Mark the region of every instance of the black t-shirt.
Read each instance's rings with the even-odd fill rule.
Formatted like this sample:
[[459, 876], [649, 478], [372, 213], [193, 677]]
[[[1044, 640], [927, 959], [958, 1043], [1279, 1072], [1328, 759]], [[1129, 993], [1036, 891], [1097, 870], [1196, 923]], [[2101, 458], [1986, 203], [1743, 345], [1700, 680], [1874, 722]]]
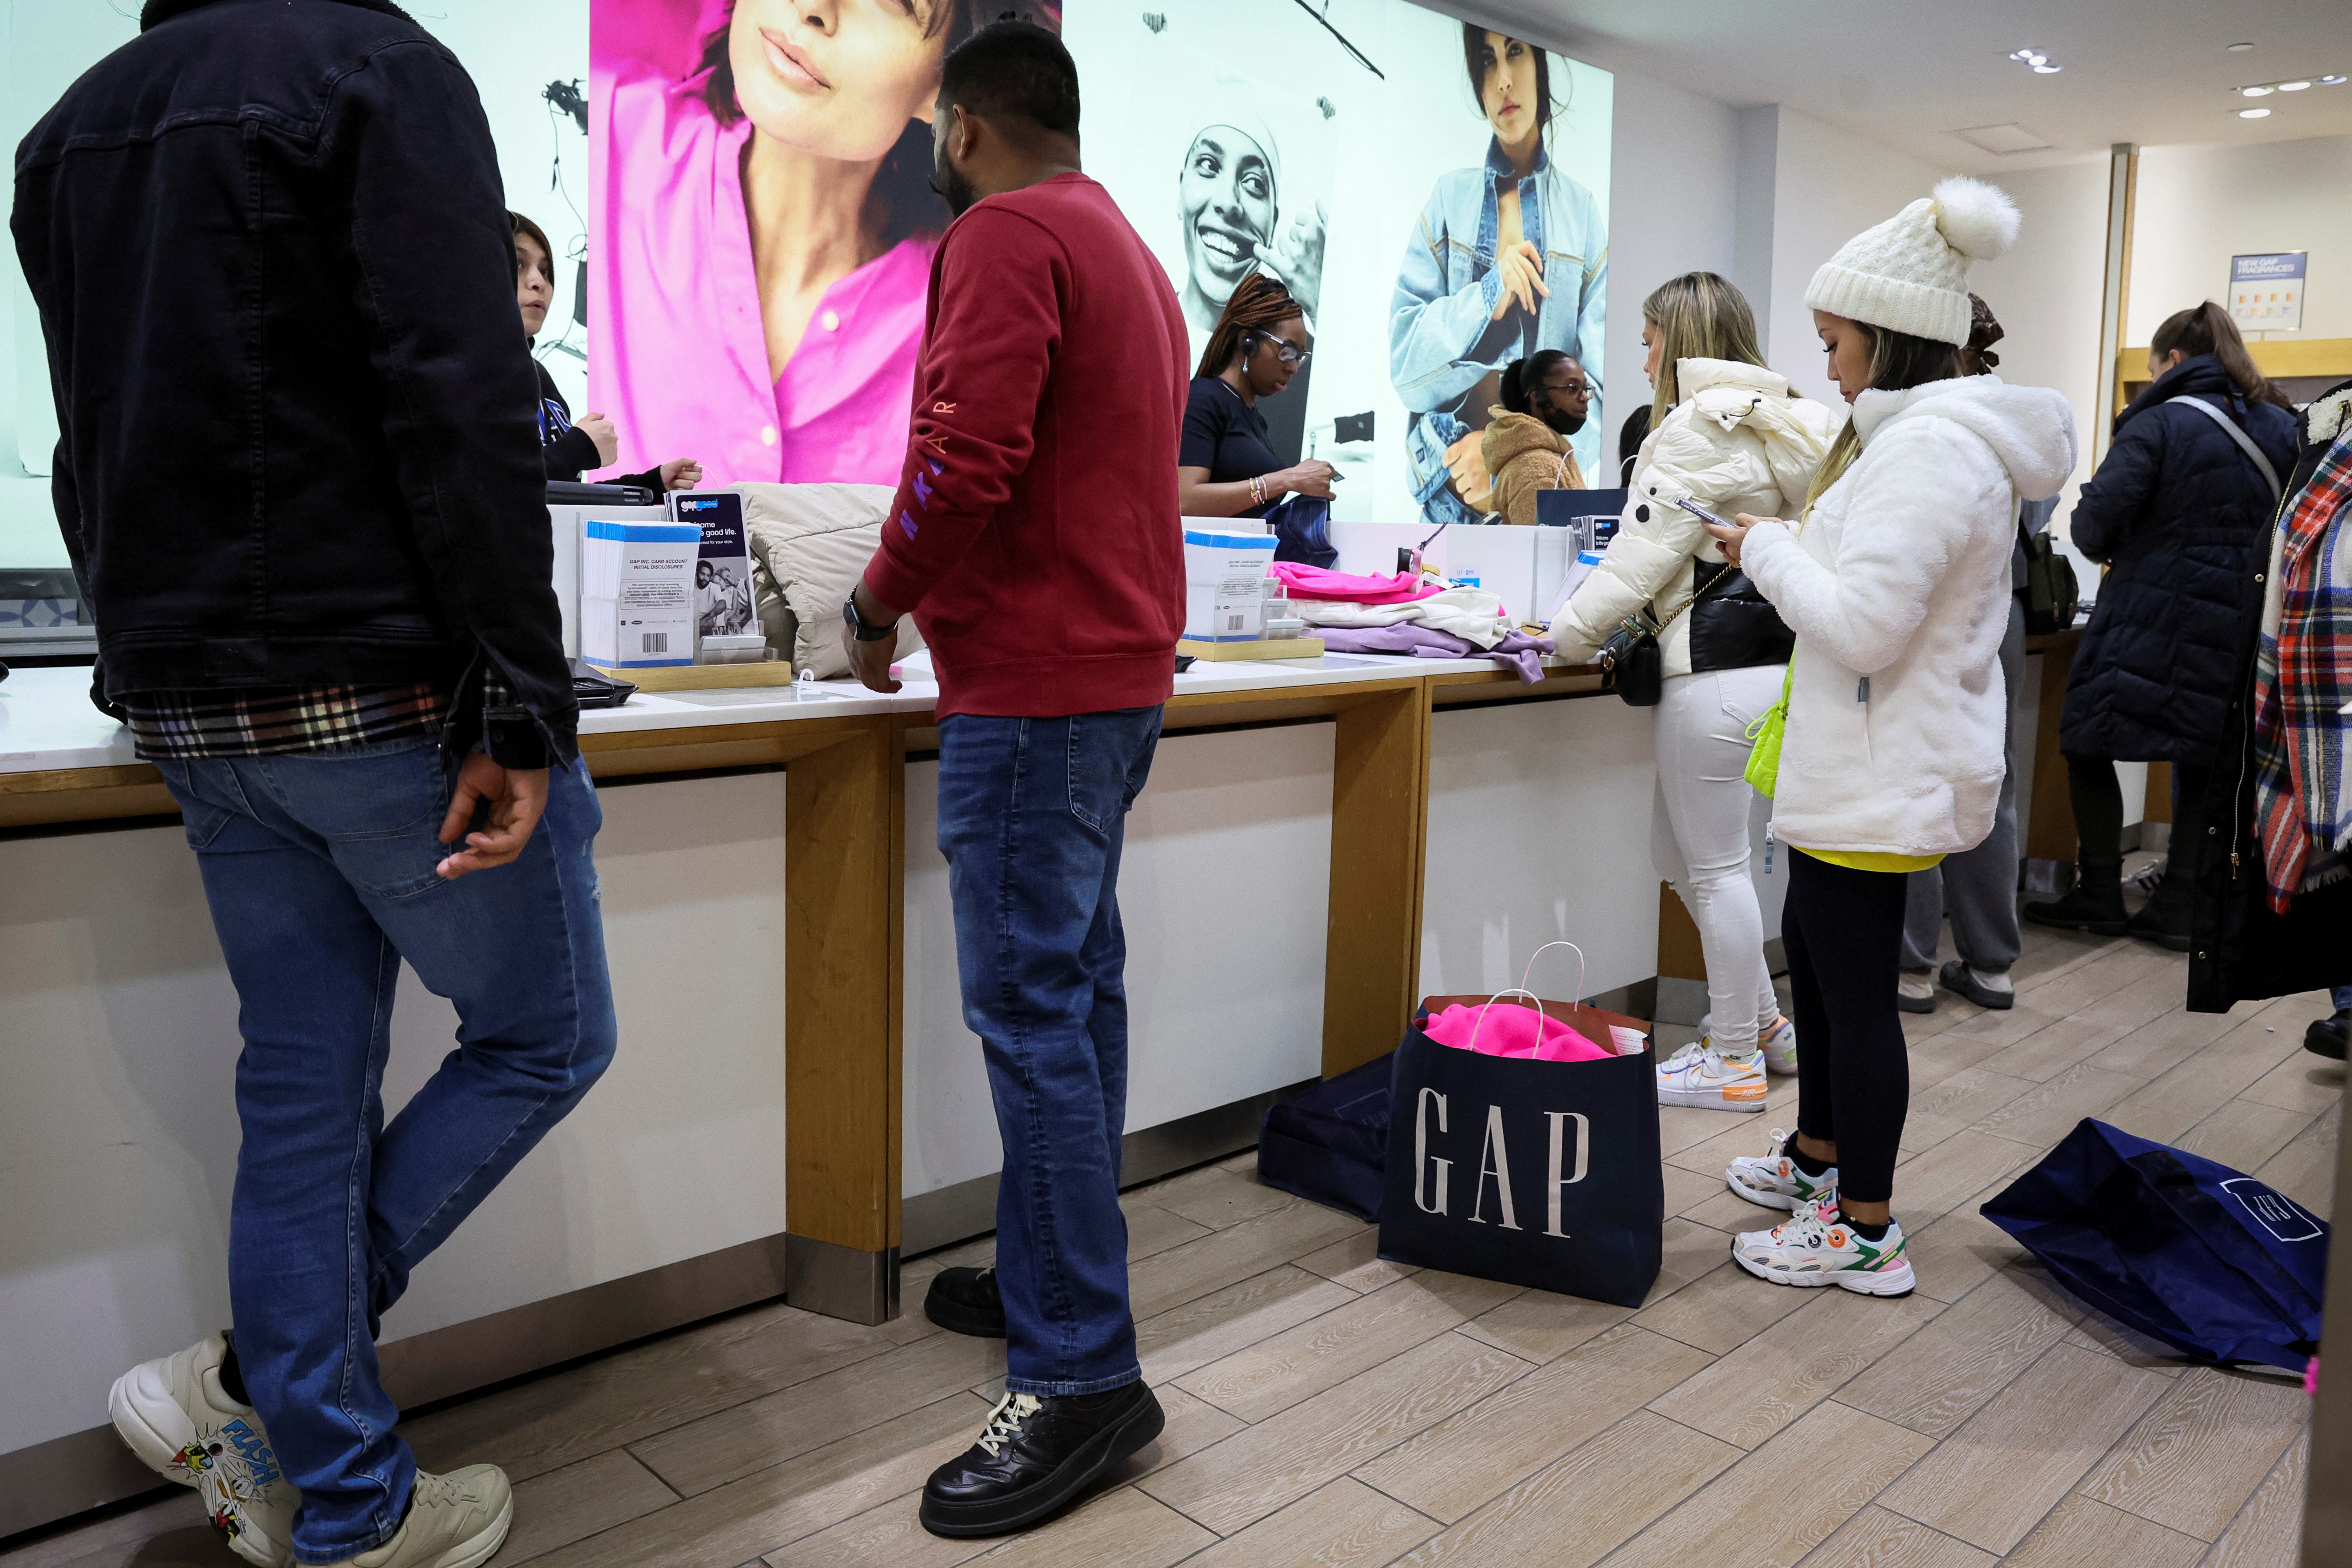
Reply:
[[[1207, 468], [1212, 484], [1243, 481], [1276, 472], [1285, 466], [1270, 448], [1265, 419], [1220, 377], [1195, 377], [1190, 384], [1178, 466]], [[1261, 516], [1265, 507], [1255, 507], [1238, 515]]]

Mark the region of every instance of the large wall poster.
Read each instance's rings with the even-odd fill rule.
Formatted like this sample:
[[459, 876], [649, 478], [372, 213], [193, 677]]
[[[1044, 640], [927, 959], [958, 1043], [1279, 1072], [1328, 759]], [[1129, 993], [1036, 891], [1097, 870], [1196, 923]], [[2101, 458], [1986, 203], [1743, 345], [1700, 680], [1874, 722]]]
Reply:
[[[1612, 79], [1608, 73], [1395, 0], [1076, 0], [1029, 11], [1059, 26], [1081, 69], [1085, 162], [1170, 269], [1199, 352], [1235, 280], [1253, 266], [1278, 275], [1308, 309], [1316, 352], [1306, 373], [1264, 407], [1279, 453], [1324, 458], [1341, 469], [1336, 515], [1362, 521], [1457, 521], [1500, 367], [1538, 347], [1566, 349], [1597, 382], [1602, 362]], [[928, 264], [945, 212], [929, 192], [929, 114], [943, 51], [1008, 0], [842, 0], [831, 36], [809, 39], [801, 8], [782, 0], [594, 0], [590, 402], [617, 421], [624, 468], [694, 455], [719, 479], [896, 481], [903, 457]], [[856, 262], [821, 289], [792, 289], [774, 254], [778, 234], [803, 274], [827, 234]], [[762, 176], [824, 161], [877, 163], [870, 183], [853, 191]], [[1605, 404], [1599, 395], [1574, 447], [1587, 474], [1598, 472]], [[768, 189], [794, 192], [803, 208], [761, 207]], [[733, 90], [712, 90], [723, 61]]]

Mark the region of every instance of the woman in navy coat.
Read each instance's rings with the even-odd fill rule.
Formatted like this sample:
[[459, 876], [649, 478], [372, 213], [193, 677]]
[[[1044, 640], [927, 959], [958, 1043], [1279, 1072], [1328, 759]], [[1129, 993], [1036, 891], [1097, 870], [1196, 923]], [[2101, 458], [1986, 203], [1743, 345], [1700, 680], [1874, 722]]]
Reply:
[[[2254, 365], [2235, 327], [2221, 306], [2210, 301], [2168, 318], [2156, 332], [2149, 359], [2154, 383], [2118, 416], [2110, 452], [2081, 493], [2068, 525], [2077, 549], [2108, 567], [2071, 672], [2060, 725], [2079, 841], [2076, 888], [2064, 900], [2026, 906], [2025, 918], [2048, 926], [2145, 937], [2187, 952], [2195, 852], [2207, 778], [2228, 710], [2244, 577], [2267, 566], [2266, 539], [2295, 448], [2295, 418]], [[2127, 921], [2120, 893], [2122, 799], [2115, 761], [2172, 763], [2178, 800], [2165, 879], [2146, 909]], [[2237, 437], [2242, 435], [2263, 457], [2259, 463]]]

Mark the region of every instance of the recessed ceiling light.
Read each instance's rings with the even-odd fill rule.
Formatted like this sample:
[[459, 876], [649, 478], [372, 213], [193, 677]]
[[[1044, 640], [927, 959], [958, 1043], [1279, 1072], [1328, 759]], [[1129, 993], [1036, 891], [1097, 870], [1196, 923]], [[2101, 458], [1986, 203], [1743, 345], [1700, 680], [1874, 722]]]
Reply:
[[2255, 46], [2251, 42], [2242, 41], [2231, 44], [2227, 47], [2230, 52], [2244, 52], [2252, 49]]
[[2274, 89], [2269, 86], [2250, 86], [2239, 89], [2242, 97], [2255, 99], [2270, 95]]
[[2307, 89], [2314, 84], [2308, 80], [2294, 80], [2278, 84], [2278, 90], [2284, 92], [2294, 92]]
[[2237, 111], [2240, 118], [2252, 120], [2269, 116], [2273, 111], [2267, 108], [2252, 108]]
[[2347, 76], [2341, 74], [2330, 74], [2318, 78], [2319, 85], [2343, 85], [2347, 79]]
[[2056, 74], [2063, 70], [2062, 67], [2047, 64], [2035, 64], [2032, 68], [2036, 74]]

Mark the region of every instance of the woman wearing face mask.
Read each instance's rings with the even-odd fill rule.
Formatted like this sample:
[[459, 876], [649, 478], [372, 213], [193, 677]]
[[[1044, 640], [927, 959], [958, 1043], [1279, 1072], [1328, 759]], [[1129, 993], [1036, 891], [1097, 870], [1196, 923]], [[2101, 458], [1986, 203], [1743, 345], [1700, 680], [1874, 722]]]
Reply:
[[[1328, 566], [1331, 559], [1316, 559], [1296, 547], [1311, 535], [1319, 538], [1337, 475], [1332, 465], [1317, 459], [1284, 466], [1269, 443], [1262, 400], [1284, 395], [1312, 353], [1301, 306], [1274, 279], [1253, 273], [1234, 287], [1204, 350], [1189, 391], [1178, 468], [1180, 514], [1188, 517], [1248, 517], [1271, 519], [1284, 538], [1276, 558]], [[1314, 517], [1293, 517], [1294, 501], [1313, 503]]]
[[1794, 628], [1796, 643], [1775, 797], [1775, 836], [1791, 849], [1781, 931], [1803, 1039], [1797, 1133], [1726, 1171], [1731, 1190], [1761, 1205], [1791, 1211], [1786, 1224], [1736, 1237], [1734, 1260], [1766, 1281], [1900, 1297], [1915, 1287], [1913, 1266], [1889, 1205], [1908, 1095], [1907, 1051], [1895, 999], [1908, 873], [1981, 842], [1991, 829], [2003, 773], [2007, 706], [1998, 659], [2009, 623], [2016, 502], [2053, 496], [2074, 467], [2073, 416], [2060, 394], [1963, 374], [1958, 350], [1969, 338], [1969, 263], [2005, 251], [2018, 230], [2017, 208], [1994, 187], [1957, 176], [1846, 246], [1817, 272], [1806, 294], [1836, 383], [1853, 408], [1795, 523], [1745, 515], [1710, 531]]
[[[585, 472], [612, 465], [617, 447], [617, 433], [612, 421], [594, 411], [574, 424], [568, 403], [543, 363], [532, 356], [540, 385], [539, 422], [547, 476], [550, 480], [578, 481]], [[527, 340], [534, 342], [546, 320], [552, 294], [551, 249], [541, 227], [520, 213], [509, 213], [514, 233], [518, 300]], [[702, 477], [701, 465], [689, 458], [665, 461], [657, 468], [598, 481], [642, 487], [658, 493], [695, 488]]]
[[1802, 500], [1836, 427], [1829, 408], [1790, 394], [1786, 379], [1763, 366], [1749, 305], [1721, 276], [1697, 271], [1667, 281], [1643, 303], [1646, 372], [1654, 388], [1652, 429], [1640, 447], [1620, 528], [1599, 565], [1552, 620], [1552, 634], [1562, 655], [1587, 661], [1630, 616], [1657, 622], [1664, 691], [1657, 710], [1657, 799], [1654, 812], [1653, 858], [1698, 926], [1709, 981], [1708, 1033], [1659, 1065], [1660, 1103], [1760, 1113], [1768, 1091], [1767, 1072], [1797, 1070], [1796, 1028], [1781, 1014], [1765, 960], [1762, 918], [1749, 868], [1748, 727], [1778, 697], [1790, 645], [1786, 626], [1708, 540], [1701, 519], [1675, 504], [1686, 500], [1717, 515], [1790, 510]]
[[[1465, 23], [1465, 64], [1474, 93], [1492, 132], [1483, 165], [1444, 174], [1426, 202], [1401, 267], [1391, 310], [1391, 372], [1395, 389], [1408, 414], [1407, 448], [1415, 500], [1428, 523], [1475, 522], [1490, 494], [1479, 437], [1487, 407], [1496, 402], [1500, 371], [1513, 360], [1546, 349], [1559, 350], [1587, 365], [1602, 363], [1607, 247], [1605, 216], [1589, 190], [1557, 168], [1547, 144], [1548, 129], [1558, 112], [1549, 55], [1524, 41]], [[1587, 428], [1573, 438], [1580, 468], [1589, 471], [1599, 462], [1598, 431]]]
[[693, 445], [709, 453], [719, 475], [742, 480], [896, 482], [903, 463], [931, 257], [950, 216], [932, 190], [931, 121], [944, 53], [1002, 7], [992, 0], [728, 0], [724, 24], [699, 39], [678, 34], [676, 5], [658, 0], [597, 0], [592, 66], [604, 106], [591, 247], [604, 270], [604, 288], [591, 294], [591, 400], [614, 415], [622, 462]]
[[[1178, 216], [1185, 268], [1178, 294], [1197, 357], [1202, 355], [1239, 284], [1253, 275], [1269, 278], [1282, 286], [1310, 324], [1316, 317], [1327, 226], [1320, 204], [1296, 215], [1276, 237], [1281, 205], [1281, 155], [1273, 130], [1237, 89], [1232, 89], [1188, 145], [1178, 182]], [[1295, 367], [1293, 395], [1265, 410], [1265, 443], [1281, 463], [1296, 464], [1303, 448], [1310, 363], [1303, 359]]]
[[1501, 380], [1502, 403], [1489, 410], [1491, 421], [1481, 437], [1482, 460], [1492, 479], [1492, 508], [1507, 524], [1532, 525], [1537, 521], [1537, 493], [1541, 489], [1587, 488], [1569, 439], [1582, 427], [1588, 416], [1591, 389], [1580, 364], [1559, 350], [1545, 350], [1507, 366]]

